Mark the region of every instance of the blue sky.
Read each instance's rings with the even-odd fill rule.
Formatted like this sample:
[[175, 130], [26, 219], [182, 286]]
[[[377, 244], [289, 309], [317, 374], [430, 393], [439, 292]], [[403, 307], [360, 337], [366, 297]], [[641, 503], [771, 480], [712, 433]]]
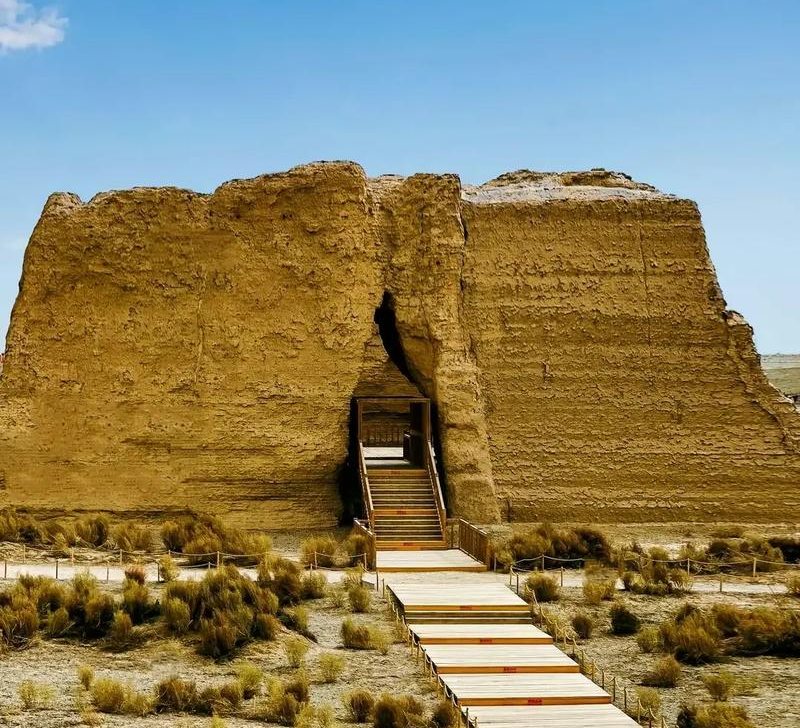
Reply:
[[743, 313], [754, 327], [760, 352], [799, 352], [800, 235], [797, 218], [800, 186], [800, 1], [718, 0], [519, 2], [235, 0], [59, 0], [0, 0], [0, 342], [16, 295], [24, 247], [49, 192], [70, 190], [87, 199], [100, 190], [166, 183], [208, 192], [228, 178], [251, 176], [318, 159], [354, 159], [371, 174], [453, 171], [472, 184], [516, 168], [551, 170], [603, 167], [621, 170], [668, 191], [699, 201], [713, 258], [729, 306]]

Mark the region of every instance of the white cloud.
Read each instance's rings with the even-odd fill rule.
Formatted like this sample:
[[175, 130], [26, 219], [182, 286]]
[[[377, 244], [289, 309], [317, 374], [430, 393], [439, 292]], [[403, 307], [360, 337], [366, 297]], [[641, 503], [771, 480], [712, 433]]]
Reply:
[[52, 8], [43, 8], [39, 11], [29, 3], [22, 0], [0, 0], [0, 52], [38, 48], [44, 48], [56, 45], [63, 40], [67, 19]]

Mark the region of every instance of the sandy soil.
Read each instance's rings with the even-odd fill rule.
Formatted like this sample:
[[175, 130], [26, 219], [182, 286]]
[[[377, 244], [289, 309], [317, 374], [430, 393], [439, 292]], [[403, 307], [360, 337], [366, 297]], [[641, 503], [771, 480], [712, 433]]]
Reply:
[[[233, 662], [220, 663], [198, 656], [190, 645], [175, 639], [157, 638], [138, 648], [122, 653], [105, 652], [93, 643], [80, 643], [74, 640], [40, 640], [28, 650], [0, 653], [0, 725], [51, 728], [81, 724], [75, 701], [78, 683], [76, 673], [79, 665], [88, 664], [94, 668], [96, 677], [113, 677], [130, 683], [140, 690], [149, 690], [161, 679], [174, 675], [193, 679], [201, 686], [219, 683], [234, 676], [236, 662], [246, 659], [257, 664], [269, 675], [283, 677], [292, 674], [281, 644], [290, 633], [285, 632], [277, 642], [256, 642], [244, 648]], [[306, 657], [306, 668], [312, 678], [311, 703], [332, 705], [340, 722], [348, 720], [341, 700], [344, 694], [356, 687], [365, 687], [377, 695], [384, 693], [412, 693], [431, 708], [437, 700], [431, 684], [424, 676], [404, 644], [393, 644], [386, 656], [374, 651], [343, 650], [339, 640], [339, 628], [348, 611], [335, 607], [330, 598], [305, 602], [310, 611], [310, 628], [317, 638]], [[57, 698], [49, 710], [23, 711], [18, 695], [18, 684], [27, 679], [49, 684], [56, 690]], [[205, 726], [210, 719], [187, 715], [182, 723], [179, 716], [167, 715], [142, 718], [102, 715], [103, 726]], [[320, 654], [334, 649], [347, 655], [344, 674], [337, 683], [324, 684], [319, 681], [317, 667]], [[354, 615], [357, 620], [380, 624], [392, 630], [392, 624], [387, 615], [387, 605], [380, 595], [374, 595], [372, 612], [366, 615]], [[260, 721], [229, 717], [225, 719], [227, 726], [264, 725]], [[248, 702], [240, 712], [246, 716]], [[113, 592], [118, 588], [113, 585], [108, 588]]]
[[[673, 725], [681, 702], [708, 701], [708, 695], [700, 680], [702, 675], [711, 674], [724, 667], [751, 687], [745, 694], [734, 699], [746, 707], [756, 727], [763, 728], [783, 728], [800, 724], [800, 659], [764, 657], [739, 657], [726, 660], [725, 664], [698, 667], [684, 666], [682, 681], [674, 689], [659, 689], [668, 725]], [[588, 656], [611, 673], [624, 678], [636, 684], [662, 655], [641, 653], [633, 637], [617, 637], [610, 634], [609, 602], [597, 607], [588, 607], [584, 602], [581, 587], [564, 587], [559, 603], [542, 605], [569, 620], [579, 610], [593, 615], [597, 625], [593, 636], [582, 644]], [[645, 625], [654, 625], [669, 617], [686, 602], [705, 607], [718, 603], [732, 604], [741, 607], [769, 606], [796, 609], [800, 608], [800, 600], [783, 595], [763, 594], [724, 594], [712, 593], [693, 593], [685, 597], [655, 597], [628, 595], [617, 599], [624, 599]]]

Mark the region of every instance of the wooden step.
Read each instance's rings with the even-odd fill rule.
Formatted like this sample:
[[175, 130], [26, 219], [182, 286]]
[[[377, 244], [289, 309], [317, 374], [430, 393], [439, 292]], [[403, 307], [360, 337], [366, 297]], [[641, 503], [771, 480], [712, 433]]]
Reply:
[[407, 508], [397, 507], [393, 507], [383, 508], [375, 507], [373, 513], [376, 519], [388, 516], [426, 516], [430, 515], [438, 518], [438, 510], [434, 507]]
[[387, 478], [428, 478], [428, 471], [410, 468], [406, 469], [383, 468], [371, 468], [367, 467], [367, 477], [371, 479], [374, 478], [378, 479]]
[[376, 550], [431, 550], [448, 549], [449, 546], [445, 540], [411, 540], [405, 541], [385, 540], [376, 538]]

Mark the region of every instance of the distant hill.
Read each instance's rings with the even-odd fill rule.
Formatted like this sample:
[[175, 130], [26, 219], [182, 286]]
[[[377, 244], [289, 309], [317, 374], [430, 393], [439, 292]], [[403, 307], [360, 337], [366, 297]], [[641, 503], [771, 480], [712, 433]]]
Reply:
[[763, 355], [761, 359], [763, 368], [768, 378], [773, 385], [786, 394], [800, 394], [800, 355], [788, 355], [779, 354], [775, 355]]

